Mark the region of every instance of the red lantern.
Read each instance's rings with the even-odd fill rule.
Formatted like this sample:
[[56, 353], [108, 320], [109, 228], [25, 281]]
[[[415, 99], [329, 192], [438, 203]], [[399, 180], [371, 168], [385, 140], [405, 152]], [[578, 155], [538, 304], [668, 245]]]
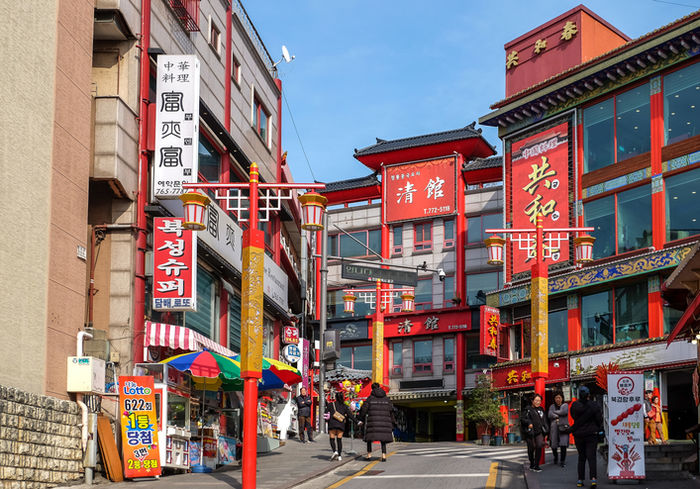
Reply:
[[298, 197], [302, 208], [303, 219], [302, 228], [311, 231], [318, 231], [323, 229], [322, 219], [325, 208], [327, 202], [327, 198], [315, 192], [308, 192]]
[[488, 253], [488, 258], [487, 263], [493, 265], [503, 265], [504, 261], [503, 257], [504, 249], [505, 239], [497, 235], [495, 235], [484, 240]]
[[575, 237], [574, 240], [576, 262], [580, 264], [591, 262], [593, 260], [592, 255], [593, 248], [593, 244], [596, 238], [589, 235], [582, 235], [584, 236]]
[[352, 293], [349, 293], [343, 296], [344, 306], [344, 311], [345, 313], [354, 314], [354, 310], [356, 298]]
[[204, 219], [206, 209], [210, 201], [209, 197], [198, 192], [189, 192], [178, 196], [183, 203], [184, 209], [184, 221], [183, 225], [185, 228], [197, 231], [206, 229], [206, 225]]
[[415, 296], [411, 293], [407, 292], [401, 295], [402, 303], [402, 312], [413, 312], [414, 308]]

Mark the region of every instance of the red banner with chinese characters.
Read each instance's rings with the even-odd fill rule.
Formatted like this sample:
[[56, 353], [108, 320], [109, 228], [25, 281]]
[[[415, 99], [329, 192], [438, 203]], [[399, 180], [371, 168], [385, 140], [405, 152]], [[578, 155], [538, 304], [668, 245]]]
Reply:
[[122, 435], [122, 449], [124, 465], [124, 476], [128, 478], [153, 477], [161, 474], [160, 458], [159, 453], [154, 380], [152, 376], [119, 376], [119, 393], [121, 429]]
[[293, 326], [285, 326], [283, 330], [283, 342], [286, 344], [299, 344], [299, 329]]
[[453, 311], [453, 312], [392, 316], [385, 316], [384, 325], [384, 337], [400, 337], [464, 331], [471, 330], [471, 317], [468, 311]]
[[[530, 362], [504, 367], [495, 367], [492, 372], [493, 384], [496, 389], [503, 389], [529, 387], [534, 387], [534, 382], [532, 376]], [[546, 383], [552, 383], [564, 381], [569, 379], [568, 362], [565, 357], [560, 359], [549, 359], [549, 374]]]
[[[569, 200], [569, 143], [567, 122], [511, 144], [511, 169], [512, 179], [510, 196], [513, 210], [512, 227], [516, 229], [530, 228], [534, 230], [538, 212], [544, 216], [543, 223], [545, 228], [569, 228], [570, 207]], [[512, 273], [518, 273], [529, 270], [534, 261], [535, 255], [534, 250], [528, 253], [525, 242], [519, 243], [514, 241], [511, 245], [511, 254], [513, 258]], [[567, 261], [569, 257], [568, 238], [552, 251], [552, 258], [547, 260], [550, 264], [559, 261]]]
[[194, 232], [183, 227], [183, 218], [154, 218], [153, 249], [153, 310], [169, 310], [196, 311], [197, 243], [196, 237]]
[[456, 211], [456, 157], [448, 157], [440, 159], [394, 165], [384, 167], [383, 181], [384, 201], [384, 218], [386, 223], [422, 219], [430, 219], [437, 216], [454, 215]]
[[500, 324], [500, 311], [496, 308], [488, 306], [480, 306], [480, 355], [498, 356], [498, 347]]

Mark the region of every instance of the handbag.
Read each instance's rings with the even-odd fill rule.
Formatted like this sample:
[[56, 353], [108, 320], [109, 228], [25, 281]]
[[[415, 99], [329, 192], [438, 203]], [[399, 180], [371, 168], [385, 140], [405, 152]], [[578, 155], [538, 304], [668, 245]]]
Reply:
[[333, 411], [332, 417], [336, 420], [342, 423], [343, 422], [345, 422], [345, 415], [344, 415], [340, 413], [336, 410], [335, 403], [332, 404], [334, 413]]
[[563, 423], [563, 424], [558, 425], [558, 432], [561, 434], [570, 434], [571, 430], [571, 426], [567, 423]]

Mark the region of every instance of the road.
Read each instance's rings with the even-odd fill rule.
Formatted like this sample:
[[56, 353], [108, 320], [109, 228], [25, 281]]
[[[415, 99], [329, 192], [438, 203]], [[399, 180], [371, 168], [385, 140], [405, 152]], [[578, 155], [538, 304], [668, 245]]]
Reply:
[[372, 461], [357, 460], [297, 487], [301, 489], [384, 489], [389, 488], [412, 489], [497, 489], [521, 489], [525, 487], [522, 475], [522, 464], [527, 459], [525, 446], [483, 447], [479, 445], [464, 443], [414, 443], [412, 444], [391, 444], [389, 450], [390, 455], [385, 463], [378, 460], [378, 451], [374, 452]]

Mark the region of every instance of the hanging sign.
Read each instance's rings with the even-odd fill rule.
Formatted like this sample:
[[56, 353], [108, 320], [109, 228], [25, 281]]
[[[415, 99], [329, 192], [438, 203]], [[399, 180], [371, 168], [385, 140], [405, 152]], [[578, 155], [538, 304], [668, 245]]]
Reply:
[[153, 477], [161, 474], [160, 457], [159, 453], [154, 380], [152, 376], [119, 376], [119, 385], [120, 415], [122, 438], [122, 448], [124, 464], [124, 475], [128, 478]]
[[[534, 386], [530, 362], [492, 369], [492, 378], [494, 387], [501, 390]], [[548, 369], [549, 375], [546, 380], [547, 384], [557, 383], [568, 380], [568, 363], [566, 358], [549, 358], [548, 365]]]
[[608, 479], [645, 479], [645, 458], [644, 439], [643, 398], [644, 376], [642, 372], [617, 372], [608, 374], [608, 437], [609, 443], [608, 466]]
[[194, 237], [194, 232], [183, 227], [184, 218], [154, 218], [153, 257], [153, 309], [162, 310], [196, 311], [197, 241]]
[[302, 387], [309, 389], [309, 364], [310, 344], [309, 340], [301, 339], [298, 347], [301, 351], [301, 355], [299, 359], [296, 363], [297, 369], [301, 372], [302, 376]]
[[195, 55], [159, 55], [157, 60], [155, 150], [153, 160], [153, 196], [160, 199], [176, 198], [185, 191], [181, 184], [196, 182], [198, 172], [200, 63]]
[[292, 364], [297, 363], [302, 357], [302, 353], [300, 349], [297, 345], [293, 344], [289, 344], [284, 347], [283, 352], [284, 357]]
[[497, 356], [498, 350], [498, 340], [500, 324], [500, 311], [496, 308], [488, 306], [480, 306], [480, 344], [479, 355]]
[[286, 344], [295, 344], [295, 345], [299, 343], [299, 329], [294, 326], [285, 326], [283, 330], [283, 342]]

